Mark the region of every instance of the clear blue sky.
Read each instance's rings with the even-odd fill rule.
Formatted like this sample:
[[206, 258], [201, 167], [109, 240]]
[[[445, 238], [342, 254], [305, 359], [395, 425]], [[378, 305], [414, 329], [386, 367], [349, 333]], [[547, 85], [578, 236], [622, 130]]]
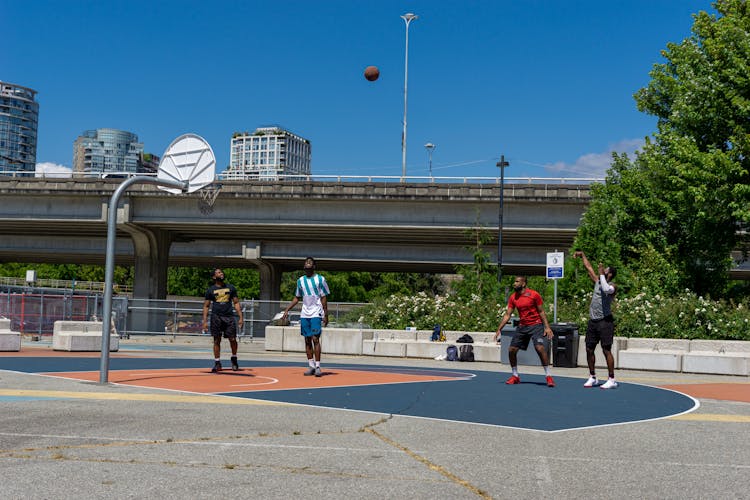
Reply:
[[[0, 80], [37, 89], [40, 109], [37, 161], [72, 167], [72, 143], [84, 129], [117, 128], [137, 133], [147, 151], [161, 156], [173, 138], [190, 131], [201, 135], [213, 146], [219, 172], [228, 166], [231, 133], [277, 124], [311, 140], [313, 174], [401, 175], [405, 27], [400, 15], [411, 11], [419, 16], [409, 29], [408, 158], [407, 175], [428, 174], [426, 142], [434, 142], [433, 174], [437, 176], [498, 176], [497, 159], [502, 153], [510, 163], [506, 176], [565, 177], [602, 176], [613, 150], [631, 153], [655, 128], [655, 119], [638, 111], [631, 95], [649, 82], [649, 72], [667, 44], [689, 37], [693, 12], [712, 9], [709, 0], [619, 0], [347, 1], [343, 0], [231, 1], [82, 1], [0, 0]], [[362, 77], [367, 65], [379, 66], [381, 78], [372, 84]]]

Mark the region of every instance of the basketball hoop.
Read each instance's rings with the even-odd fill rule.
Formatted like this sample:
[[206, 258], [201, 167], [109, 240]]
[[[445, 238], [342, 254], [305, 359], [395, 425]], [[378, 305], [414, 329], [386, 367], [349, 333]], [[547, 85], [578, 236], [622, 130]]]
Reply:
[[211, 184], [199, 190], [200, 197], [198, 201], [198, 205], [200, 210], [203, 215], [210, 215], [213, 211], [215, 202], [223, 185], [219, 184]]

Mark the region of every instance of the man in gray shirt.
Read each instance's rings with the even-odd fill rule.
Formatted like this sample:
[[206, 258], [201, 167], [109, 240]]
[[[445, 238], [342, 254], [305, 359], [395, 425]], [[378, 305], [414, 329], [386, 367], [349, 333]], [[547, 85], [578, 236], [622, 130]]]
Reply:
[[[610, 389], [618, 386], [614, 373], [614, 360], [611, 350], [614, 339], [614, 322], [611, 310], [611, 306], [616, 290], [612, 281], [616, 274], [616, 270], [612, 266], [605, 268], [599, 262], [597, 275], [586, 256], [582, 251], [575, 251], [574, 256], [582, 259], [589, 276], [594, 283], [594, 289], [589, 314], [589, 318], [586, 334], [586, 353], [590, 376], [584, 384], [585, 388], [598, 386], [602, 389]], [[600, 342], [604, 354], [608, 370], [608, 380], [600, 386], [595, 373], [595, 347]]]

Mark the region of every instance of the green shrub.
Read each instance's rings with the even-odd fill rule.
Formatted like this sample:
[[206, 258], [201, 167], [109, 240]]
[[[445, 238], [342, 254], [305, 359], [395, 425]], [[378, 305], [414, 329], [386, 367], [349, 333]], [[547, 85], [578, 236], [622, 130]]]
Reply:
[[641, 337], [687, 339], [736, 340], [750, 340], [750, 301], [739, 302], [719, 300], [713, 301], [687, 290], [674, 297], [662, 297], [658, 294], [653, 295], [644, 290], [634, 296], [617, 301], [616, 310], [618, 336]]
[[[632, 337], [729, 340], [750, 340], [750, 298], [739, 301], [710, 300], [687, 290], [674, 297], [665, 297], [646, 289], [633, 296], [616, 298], [613, 305], [613, 313], [616, 319], [616, 336]], [[386, 329], [401, 329], [412, 327], [422, 330], [430, 330], [438, 322], [445, 330], [485, 332], [495, 331], [505, 305], [473, 295], [466, 299], [459, 299], [454, 295], [443, 295], [431, 296], [423, 291], [413, 295], [394, 295], [371, 304], [362, 311], [364, 322], [375, 328]], [[581, 290], [563, 299], [558, 298], [557, 322], [577, 323], [582, 334], [585, 330], [591, 296], [591, 290]], [[545, 296], [545, 308], [549, 321], [553, 321], [553, 300]]]

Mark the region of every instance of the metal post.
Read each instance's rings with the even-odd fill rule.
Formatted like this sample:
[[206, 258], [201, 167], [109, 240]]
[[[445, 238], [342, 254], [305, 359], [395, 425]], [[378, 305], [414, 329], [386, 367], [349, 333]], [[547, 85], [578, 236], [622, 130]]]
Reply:
[[[557, 294], [558, 290], [557, 287], [558, 283], [558, 279], [554, 277], [554, 291], [553, 312], [553, 322], [557, 324]], [[556, 248], [555, 250], [556, 254], [558, 251]]]
[[250, 324], [250, 336], [252, 340], [254, 337], [254, 329], [255, 317], [254, 319], [255, 313], [255, 299], [251, 299], [251, 303]]
[[410, 22], [418, 18], [418, 16], [412, 13], [407, 13], [407, 14], [400, 16], [405, 22], [406, 29], [405, 40], [405, 62], [404, 85], [404, 107], [403, 120], [402, 143], [402, 183], [406, 175], [406, 165], [407, 121], [407, 107], [408, 85], [408, 50], [409, 28]]
[[553, 322], [557, 324], [557, 284], [558, 280], [554, 278], [554, 305]]
[[430, 179], [432, 179], [432, 153], [436, 146], [433, 143], [430, 142], [426, 143], [424, 147], [427, 149], [428, 153], [428, 157], [429, 175]]
[[504, 155], [501, 155], [500, 160], [496, 165], [500, 170], [501, 177], [500, 178], [499, 214], [498, 223], [498, 258], [497, 262], [498, 268], [497, 274], [498, 278], [498, 286], [501, 286], [502, 276], [502, 265], [503, 261], [502, 250], [503, 213], [504, 211], [504, 168], [509, 166], [509, 162], [505, 161]]
[[100, 376], [99, 382], [103, 384], [108, 382], [112, 303], [115, 257], [117, 213], [120, 197], [130, 186], [137, 183], [144, 184], [152, 184], [186, 190], [189, 182], [154, 178], [154, 177], [137, 176], [126, 180], [120, 184], [111, 197], [108, 207], [108, 221], [105, 266], [105, 286], [103, 303], [102, 324], [102, 334]]
[[173, 317], [172, 338], [173, 342], [176, 338], [176, 335], [178, 327], [178, 311], [177, 302], [175, 299], [174, 303], [173, 312]]
[[37, 332], [40, 339], [43, 332], [43, 327], [42, 323], [45, 316], [44, 309], [44, 290], [42, 290], [40, 294], [40, 305], [39, 309], [40, 311], [38, 321], [38, 325]]

